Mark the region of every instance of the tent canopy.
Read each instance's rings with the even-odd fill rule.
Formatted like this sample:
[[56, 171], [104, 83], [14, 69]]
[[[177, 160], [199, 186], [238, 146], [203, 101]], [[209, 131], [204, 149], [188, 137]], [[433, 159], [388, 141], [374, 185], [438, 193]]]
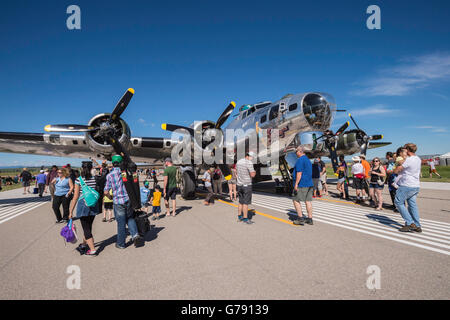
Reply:
[[450, 152], [447, 153], [442, 155], [441, 154], [440, 158], [450, 158]]

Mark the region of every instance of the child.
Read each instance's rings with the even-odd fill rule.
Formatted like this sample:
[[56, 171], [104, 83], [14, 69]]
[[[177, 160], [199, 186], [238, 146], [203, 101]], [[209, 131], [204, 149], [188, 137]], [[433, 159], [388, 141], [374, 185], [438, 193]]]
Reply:
[[[407, 152], [406, 148], [399, 148], [396, 153], [397, 155], [396, 159], [395, 160], [395, 167], [401, 166], [403, 164], [407, 157]], [[396, 189], [398, 189], [398, 187], [397, 183], [400, 178], [400, 174], [393, 179], [392, 186]]]
[[141, 204], [144, 211], [148, 214], [149, 200], [151, 196], [151, 190], [149, 190], [149, 183], [148, 181], [144, 181], [144, 186], [140, 188]]
[[[111, 189], [110, 191], [111, 199], [106, 196], [104, 196], [103, 201], [104, 204], [103, 219], [102, 221], [105, 222], [107, 221], [112, 222], [113, 220], [112, 216], [113, 212], [113, 202], [112, 198], [113, 194]], [[106, 220], [106, 213], [108, 213], [108, 220]]]
[[156, 185], [155, 189], [152, 196], [150, 200], [152, 203], [152, 207], [153, 205], [152, 211], [153, 215], [152, 220], [160, 219], [160, 215], [161, 209], [160, 205], [161, 197], [162, 194], [159, 185]]

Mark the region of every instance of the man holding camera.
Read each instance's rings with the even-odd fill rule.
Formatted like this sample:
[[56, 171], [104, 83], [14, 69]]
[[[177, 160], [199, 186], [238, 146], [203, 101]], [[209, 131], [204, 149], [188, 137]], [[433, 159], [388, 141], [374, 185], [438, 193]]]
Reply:
[[[304, 225], [304, 221], [308, 224], [313, 225], [312, 214], [312, 198], [313, 190], [312, 169], [312, 165], [310, 161], [306, 155], [305, 155], [303, 146], [298, 146], [296, 150], [296, 154], [298, 158], [294, 168], [293, 175], [294, 184], [293, 199], [294, 206], [296, 210], [298, 215], [297, 219], [292, 222], [296, 225]], [[304, 217], [303, 219], [302, 208], [300, 202], [305, 202], [306, 207], [308, 216], [305, 221]]]

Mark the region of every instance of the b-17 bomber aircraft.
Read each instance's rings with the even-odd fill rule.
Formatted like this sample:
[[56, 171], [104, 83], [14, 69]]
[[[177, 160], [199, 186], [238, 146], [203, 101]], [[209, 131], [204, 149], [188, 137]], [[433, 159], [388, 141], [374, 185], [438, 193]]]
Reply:
[[[188, 135], [192, 145], [199, 144], [204, 149], [215, 139], [200, 139], [212, 129], [223, 132], [223, 143], [219, 146], [238, 150], [242, 148], [247, 151], [255, 151], [257, 156], [255, 166], [257, 173], [255, 182], [272, 179], [266, 174], [262, 174], [261, 169], [269, 167], [270, 163], [260, 161], [267, 152], [267, 148], [274, 144], [272, 131], [277, 133], [277, 150], [270, 150], [278, 154], [280, 168], [285, 179], [289, 179], [288, 166], [293, 167], [296, 159], [295, 148], [302, 144], [308, 157], [325, 156], [330, 157], [335, 171], [337, 167], [337, 159], [339, 155], [365, 154], [368, 149], [389, 145], [391, 142], [372, 142], [382, 139], [382, 135], [367, 135], [357, 124], [350, 114], [350, 117], [357, 129], [347, 130], [349, 124], [348, 120], [334, 134], [330, 129], [335, 114], [338, 110], [333, 97], [329, 94], [316, 92], [289, 94], [277, 101], [242, 105], [232, 120], [225, 128], [221, 128], [235, 109], [236, 104], [232, 101], [220, 116], [216, 122], [208, 120], [194, 122], [191, 126], [187, 127], [170, 124], [162, 124], [163, 129], [169, 131], [181, 131]], [[112, 155], [118, 153], [125, 154], [136, 162], [142, 162], [161, 166], [165, 157], [170, 157], [174, 148], [181, 143], [180, 139], [156, 137], [133, 137], [127, 123], [121, 117], [134, 94], [134, 90], [130, 88], [124, 94], [111, 113], [96, 114], [86, 125], [63, 124], [59, 125], [49, 125], [44, 128], [46, 133], [0, 132], [0, 152], [81, 158], [91, 157], [111, 160]], [[182, 197], [186, 199], [195, 199], [197, 175], [211, 164], [193, 162], [178, 164], [178, 181]], [[249, 144], [252, 138], [247, 135], [238, 135], [233, 137], [231, 146], [225, 144], [228, 132], [236, 132], [238, 128], [255, 135], [257, 141], [268, 147], [258, 150], [257, 145]], [[225, 177], [229, 179], [230, 170], [228, 164], [217, 162]], [[261, 135], [264, 130], [267, 134]]]

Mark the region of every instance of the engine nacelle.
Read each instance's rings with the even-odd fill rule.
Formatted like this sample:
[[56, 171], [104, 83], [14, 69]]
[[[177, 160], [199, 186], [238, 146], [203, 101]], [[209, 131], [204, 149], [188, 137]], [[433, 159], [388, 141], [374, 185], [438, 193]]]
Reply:
[[92, 151], [102, 155], [108, 158], [112, 155], [116, 153], [114, 149], [105, 139], [105, 134], [112, 132], [113, 137], [117, 138], [120, 137], [119, 141], [125, 149], [129, 150], [131, 148], [131, 144], [130, 139], [131, 135], [130, 128], [124, 120], [120, 118], [116, 119], [112, 124], [109, 124], [110, 114], [108, 113], [103, 113], [95, 116], [90, 120], [88, 125], [98, 128], [98, 130], [92, 131], [85, 134], [86, 138], [86, 142], [88, 146]]

